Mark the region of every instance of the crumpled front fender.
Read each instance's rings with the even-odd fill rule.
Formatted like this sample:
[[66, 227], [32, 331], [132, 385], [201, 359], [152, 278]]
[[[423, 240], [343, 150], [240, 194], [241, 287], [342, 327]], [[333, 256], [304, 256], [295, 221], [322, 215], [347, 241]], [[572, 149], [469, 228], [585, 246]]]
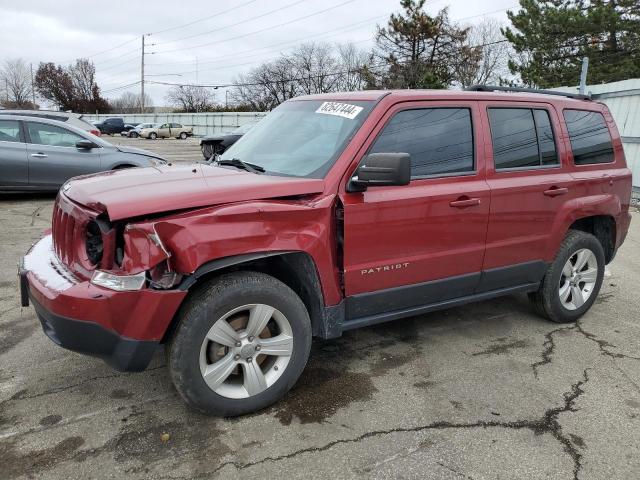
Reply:
[[124, 231], [124, 254], [122, 264], [122, 269], [131, 274], [135, 274], [149, 269], [163, 261], [170, 258], [171, 254], [168, 252], [157, 233], [152, 223], [142, 224], [127, 225]]

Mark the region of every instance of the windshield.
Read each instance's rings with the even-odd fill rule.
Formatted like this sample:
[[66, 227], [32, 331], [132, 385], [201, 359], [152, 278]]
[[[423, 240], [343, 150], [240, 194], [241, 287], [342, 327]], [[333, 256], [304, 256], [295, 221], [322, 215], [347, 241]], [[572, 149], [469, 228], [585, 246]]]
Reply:
[[258, 123], [256, 122], [251, 122], [240, 126], [232, 131], [231, 134], [239, 135], [243, 135], [245, 134]]
[[261, 167], [269, 174], [314, 178], [323, 178], [371, 110], [374, 102], [366, 101], [349, 101], [345, 102], [331, 101], [312, 101], [302, 100], [283, 103], [258, 123], [221, 155], [220, 160], [229, 160], [238, 159]]

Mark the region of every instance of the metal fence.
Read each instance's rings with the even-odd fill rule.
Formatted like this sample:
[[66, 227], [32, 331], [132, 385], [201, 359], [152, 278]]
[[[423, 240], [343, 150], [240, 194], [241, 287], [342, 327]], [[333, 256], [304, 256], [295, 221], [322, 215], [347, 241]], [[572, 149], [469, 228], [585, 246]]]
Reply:
[[124, 123], [161, 123], [172, 122], [193, 127], [194, 135], [201, 136], [224, 133], [228, 133], [238, 127], [247, 123], [255, 122], [264, 117], [268, 113], [264, 112], [208, 112], [204, 113], [160, 113], [138, 114], [114, 114], [84, 115], [84, 118], [90, 121], [101, 121], [107, 118], [114, 117], [119, 117], [124, 118]]

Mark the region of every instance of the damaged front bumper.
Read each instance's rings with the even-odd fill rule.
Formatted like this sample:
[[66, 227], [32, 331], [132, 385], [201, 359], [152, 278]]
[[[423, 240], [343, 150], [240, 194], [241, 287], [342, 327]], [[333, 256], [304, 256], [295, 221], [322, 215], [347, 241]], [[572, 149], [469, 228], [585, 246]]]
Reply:
[[116, 291], [94, 285], [88, 280], [78, 279], [59, 262], [52, 248], [51, 235], [47, 235], [32, 247], [23, 260], [19, 270], [22, 306], [33, 304], [45, 334], [58, 345], [71, 350], [101, 358], [113, 368], [123, 371], [140, 371], [146, 368], [156, 348], [163, 338], [186, 293], [180, 290], [156, 290], [147, 288], [135, 291]]

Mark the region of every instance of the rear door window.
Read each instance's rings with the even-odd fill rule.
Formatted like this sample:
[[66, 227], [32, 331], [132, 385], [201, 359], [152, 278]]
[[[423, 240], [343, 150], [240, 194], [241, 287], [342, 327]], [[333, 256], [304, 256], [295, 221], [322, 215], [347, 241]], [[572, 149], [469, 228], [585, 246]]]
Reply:
[[548, 111], [544, 109], [518, 108], [489, 108], [489, 116], [492, 138], [494, 163], [496, 170], [509, 169], [522, 169], [546, 166], [555, 166], [559, 165], [554, 135]]
[[611, 136], [603, 116], [600, 112], [577, 110], [564, 110], [564, 116], [569, 135], [574, 158], [574, 164], [579, 165], [609, 163], [614, 161], [612, 142]]
[[0, 120], [0, 142], [12, 142], [21, 143], [20, 126], [18, 121], [10, 120]]

